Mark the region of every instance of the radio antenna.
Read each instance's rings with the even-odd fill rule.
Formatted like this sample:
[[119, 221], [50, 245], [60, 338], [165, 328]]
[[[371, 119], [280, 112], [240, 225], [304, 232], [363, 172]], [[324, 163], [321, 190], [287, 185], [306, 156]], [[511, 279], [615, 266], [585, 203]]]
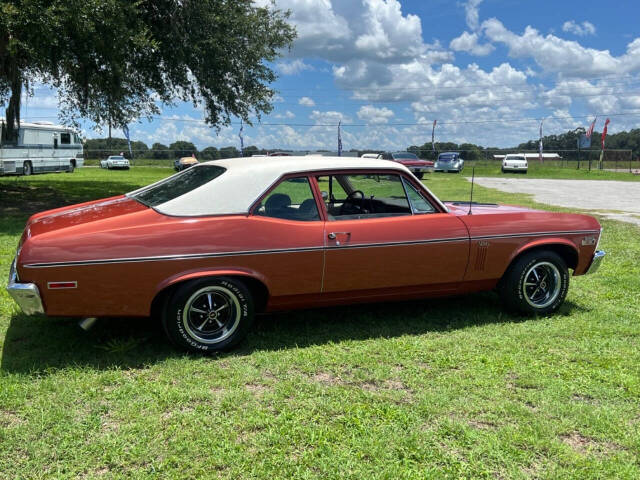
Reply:
[[476, 166], [472, 167], [472, 174], [471, 187], [470, 198], [468, 215], [472, 215], [473, 194], [474, 183], [475, 173], [475, 167]]

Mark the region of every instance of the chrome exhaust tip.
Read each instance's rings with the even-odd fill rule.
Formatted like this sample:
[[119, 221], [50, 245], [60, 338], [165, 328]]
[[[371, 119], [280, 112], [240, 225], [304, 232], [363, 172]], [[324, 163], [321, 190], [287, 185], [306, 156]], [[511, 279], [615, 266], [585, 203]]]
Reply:
[[78, 326], [85, 331], [89, 331], [95, 324], [97, 322], [97, 318], [95, 317], [88, 317], [84, 318], [78, 322]]

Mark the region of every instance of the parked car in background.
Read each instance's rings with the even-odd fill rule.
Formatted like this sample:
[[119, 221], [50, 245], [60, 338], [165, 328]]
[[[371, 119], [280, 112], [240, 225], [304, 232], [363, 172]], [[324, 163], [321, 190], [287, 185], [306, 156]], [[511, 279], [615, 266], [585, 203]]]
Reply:
[[516, 206], [440, 201], [400, 163], [373, 158], [313, 157], [239, 158], [203, 163], [128, 194], [38, 213], [28, 220], [10, 271], [8, 291], [26, 314], [42, 313], [54, 317], [159, 317], [170, 340], [191, 351], [210, 352], [231, 348], [247, 334], [256, 313], [345, 304], [445, 296], [496, 289], [507, 308], [529, 315], [548, 315], [558, 310], [568, 293], [570, 270], [574, 276], [595, 272], [605, 253], [597, 250], [601, 226], [592, 216], [541, 211]]
[[[62, 171], [71, 173], [77, 168], [83, 166], [84, 162], [82, 138], [69, 127], [53, 125], [49, 122], [39, 122], [33, 123], [21, 122], [17, 130], [17, 136], [14, 141], [0, 141], [0, 175], [30, 175], [40, 173], [60, 172]], [[0, 139], [4, 138], [6, 126], [4, 120], [0, 120]]]
[[380, 158], [397, 162], [408, 168], [417, 178], [422, 179], [425, 173], [429, 173], [434, 171], [434, 161], [426, 160], [421, 159], [411, 152], [395, 152], [382, 154]]
[[107, 169], [130, 169], [130, 164], [128, 159], [121, 155], [113, 155], [105, 159], [100, 161], [100, 167]]
[[437, 160], [435, 164], [435, 171], [450, 172], [454, 172], [459, 173], [463, 170], [464, 166], [464, 160], [460, 156], [460, 152], [444, 152], [439, 154]]
[[527, 173], [528, 167], [528, 163], [525, 154], [521, 153], [516, 154], [507, 154], [502, 162], [502, 173], [511, 172], [518, 172]]
[[189, 156], [187, 157], [183, 157], [174, 161], [174, 170], [177, 171], [181, 171], [185, 169], [189, 168], [199, 163], [195, 157], [193, 156]]

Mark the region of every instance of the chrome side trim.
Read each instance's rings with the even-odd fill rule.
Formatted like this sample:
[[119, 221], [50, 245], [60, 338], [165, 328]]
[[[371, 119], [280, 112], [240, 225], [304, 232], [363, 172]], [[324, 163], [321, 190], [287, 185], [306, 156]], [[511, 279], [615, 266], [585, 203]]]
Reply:
[[592, 274], [596, 272], [599, 268], [606, 254], [606, 252], [601, 250], [599, 250], [594, 253], [594, 255], [590, 265], [587, 269], [584, 274]]
[[38, 288], [34, 283], [19, 283], [18, 280], [16, 268], [16, 259], [14, 258], [10, 268], [9, 281], [7, 287], [7, 291], [25, 314], [30, 315], [38, 313], [44, 313], [44, 310]]
[[536, 236], [579, 235], [599, 232], [597, 231], [572, 231], [570, 232], [534, 232], [515, 234], [495, 235], [468, 237], [459, 237], [423, 240], [395, 242], [352, 244], [336, 246], [320, 246], [283, 249], [236, 251], [189, 254], [182, 254], [140, 257], [129, 257], [109, 259], [100, 259], [65, 262], [50, 262], [26, 264], [24, 268], [39, 268], [92, 265], [120, 263], [133, 263], [168, 260], [182, 260], [236, 256], [272, 254], [305, 252], [323, 250], [384, 247], [394, 246], [457, 242], [473, 240], [481, 240], [505, 238], [515, 238]]

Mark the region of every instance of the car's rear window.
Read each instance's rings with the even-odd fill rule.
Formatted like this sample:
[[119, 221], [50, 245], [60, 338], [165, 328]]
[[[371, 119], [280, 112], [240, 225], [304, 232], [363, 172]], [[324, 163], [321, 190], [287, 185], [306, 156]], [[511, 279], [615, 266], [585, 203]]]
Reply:
[[224, 173], [226, 169], [220, 166], [208, 165], [201, 165], [192, 167], [144, 189], [128, 194], [129, 197], [149, 207], [154, 207], [179, 197], [193, 190], [206, 184]]
[[438, 160], [443, 161], [453, 160], [456, 159], [457, 155], [453, 154], [441, 154], [440, 156], [439, 154]]

